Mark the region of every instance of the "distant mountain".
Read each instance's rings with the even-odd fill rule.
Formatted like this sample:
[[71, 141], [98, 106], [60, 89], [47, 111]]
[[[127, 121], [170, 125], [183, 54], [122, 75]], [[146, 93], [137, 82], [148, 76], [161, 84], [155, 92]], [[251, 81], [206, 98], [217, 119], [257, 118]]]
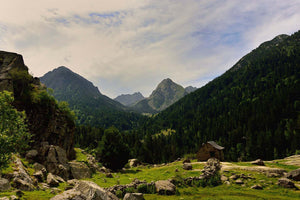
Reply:
[[43, 77], [40, 78], [41, 82], [47, 86], [48, 88], [52, 88], [54, 91], [53, 95], [57, 100], [62, 101], [67, 101], [72, 109], [74, 109], [77, 115], [79, 124], [87, 124], [96, 126], [100, 126], [105, 128], [113, 125], [120, 129], [130, 129], [135, 126], [135, 124], [139, 118], [139, 115], [134, 113], [129, 112], [127, 108], [118, 102], [113, 100], [106, 96], [100, 93], [97, 87], [94, 86], [91, 82], [79, 75], [73, 72], [69, 69], [65, 67], [60, 67], [50, 72], [46, 73]]
[[145, 97], [139, 92], [137, 92], [133, 94], [123, 94], [118, 96], [113, 100], [117, 101], [122, 104], [126, 106], [131, 106], [140, 101], [144, 99]]
[[163, 80], [152, 93], [149, 97], [145, 99], [140, 101], [133, 106], [133, 109], [143, 113], [156, 113], [161, 111], [165, 109], [186, 95], [187, 93], [183, 87], [175, 83], [170, 79], [169, 78]]
[[185, 88], [186, 93], [188, 93], [188, 94], [192, 92], [193, 92], [199, 88], [196, 87], [189, 86]]
[[264, 43], [239, 60], [232, 68], [219, 77], [213, 80], [203, 87], [186, 96], [151, 119], [147, 124], [145, 132], [155, 134], [172, 127], [175, 133], [167, 141], [173, 141], [173, 143], [160, 143], [163, 147], [171, 145], [170, 149], [177, 150], [161, 157], [173, 159], [184, 154], [197, 152], [203, 142], [216, 141], [225, 148], [224, 153], [226, 160], [236, 160], [241, 159], [250, 160], [260, 158], [267, 160], [287, 156], [295, 153], [300, 147], [300, 58], [300, 30], [292, 35], [279, 35], [272, 40]]

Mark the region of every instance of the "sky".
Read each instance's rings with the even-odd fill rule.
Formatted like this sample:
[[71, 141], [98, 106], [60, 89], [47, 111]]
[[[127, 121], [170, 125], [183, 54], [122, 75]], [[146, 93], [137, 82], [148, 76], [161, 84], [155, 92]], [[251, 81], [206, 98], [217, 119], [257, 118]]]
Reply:
[[185, 87], [189, 86], [200, 87], [231, 68], [237, 61], [262, 43], [271, 39], [280, 34], [292, 34], [300, 29], [300, 0], [254, 0], [248, 1], [232, 0], [77, 0], [0, 0], [0, 50], [14, 52], [21, 54], [32, 75], [39, 77], [60, 66], [65, 66], [94, 83], [99, 89], [101, 93], [113, 98], [121, 94], [140, 92], [147, 97], [163, 79], [170, 78], [175, 82]]

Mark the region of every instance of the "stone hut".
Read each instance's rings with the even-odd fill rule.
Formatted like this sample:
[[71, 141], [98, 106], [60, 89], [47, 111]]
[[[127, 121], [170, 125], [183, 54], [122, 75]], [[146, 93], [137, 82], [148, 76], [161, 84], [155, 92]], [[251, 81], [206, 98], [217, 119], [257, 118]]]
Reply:
[[223, 151], [224, 147], [219, 146], [218, 144], [213, 141], [208, 141], [207, 143], [203, 143], [201, 148], [200, 149], [197, 154], [197, 157], [198, 161], [206, 161], [210, 158], [216, 158], [220, 160], [224, 160], [224, 156]]

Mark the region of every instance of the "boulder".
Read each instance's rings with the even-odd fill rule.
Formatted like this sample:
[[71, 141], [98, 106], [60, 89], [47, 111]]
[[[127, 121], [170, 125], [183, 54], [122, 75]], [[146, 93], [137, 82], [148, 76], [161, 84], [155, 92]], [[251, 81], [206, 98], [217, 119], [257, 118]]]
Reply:
[[239, 176], [241, 175], [237, 175], [235, 174], [231, 176], [230, 175], [229, 179], [236, 180], [241, 177]]
[[264, 164], [263, 160], [259, 159], [256, 160], [251, 162], [251, 164], [255, 165], [264, 166], [266, 165]]
[[64, 200], [68, 199], [87, 200], [118, 200], [118, 198], [113, 194], [109, 192], [108, 192], [93, 182], [87, 181], [79, 181], [79, 182], [73, 189], [69, 190], [66, 191], [61, 194], [54, 196], [56, 197], [51, 198], [51, 200]]
[[176, 186], [169, 181], [165, 180], [159, 180], [161, 181], [156, 181], [155, 184], [156, 191], [158, 194], [165, 195], [163, 194], [170, 195], [174, 195], [176, 191]]
[[287, 178], [297, 181], [300, 181], [300, 168], [297, 169], [292, 171], [291, 171], [287, 174]]
[[124, 200], [145, 200], [142, 193], [126, 193], [123, 199]]
[[8, 197], [0, 197], [0, 200], [10, 200], [10, 198]]
[[49, 173], [47, 177], [47, 182], [50, 187], [57, 187], [59, 184], [59, 182], [55, 176], [51, 173]]
[[191, 163], [190, 159], [185, 159], [183, 162], [183, 164], [186, 163]]
[[35, 171], [35, 172], [40, 171], [42, 171], [42, 169], [46, 170], [45, 166], [39, 163], [35, 163], [34, 162], [33, 167]]
[[41, 170], [36, 172], [32, 175], [37, 179], [38, 182], [43, 182], [45, 177], [44, 178], [44, 174]]
[[0, 192], [7, 191], [11, 188], [11, 186], [9, 180], [2, 178], [0, 178]]
[[191, 163], [184, 163], [183, 165], [183, 169], [186, 170], [192, 170], [192, 166]]
[[14, 178], [13, 181], [13, 187], [24, 191], [30, 191], [34, 190], [34, 188], [33, 184], [19, 178]]
[[238, 179], [234, 182], [239, 185], [241, 185], [245, 183], [240, 179]]
[[221, 181], [224, 182], [229, 180], [228, 177], [227, 177], [223, 175], [221, 175]]
[[254, 185], [250, 187], [252, 188], [250, 189], [254, 189], [261, 190], [264, 188], [260, 185]]
[[132, 167], [138, 167], [136, 166], [141, 165], [141, 163], [138, 159], [130, 159], [129, 162], [129, 166]]
[[33, 150], [29, 150], [26, 154], [25, 158], [31, 163], [32, 163], [36, 160], [38, 155], [38, 151], [34, 149]]
[[295, 184], [290, 180], [286, 178], [281, 178], [279, 179], [277, 184], [282, 187], [287, 188], [296, 188]]
[[91, 174], [91, 170], [87, 167], [87, 165], [81, 162], [73, 161], [71, 162], [69, 162], [71, 173], [71, 174], [73, 178], [78, 179], [91, 178], [92, 172]]

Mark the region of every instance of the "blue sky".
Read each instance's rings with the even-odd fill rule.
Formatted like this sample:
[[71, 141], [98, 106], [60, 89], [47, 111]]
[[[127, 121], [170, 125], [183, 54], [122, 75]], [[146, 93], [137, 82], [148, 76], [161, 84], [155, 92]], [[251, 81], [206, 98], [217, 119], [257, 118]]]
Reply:
[[249, 1], [229, 0], [109, 0], [72, 1], [68, 0], [45, 0], [41, 1], [31, 0], [9, 0], [1, 3], [0, 12], [0, 50], [16, 52], [23, 55], [26, 64], [34, 76], [41, 76], [47, 72], [61, 66], [65, 66], [77, 73], [92, 81], [103, 93], [113, 98], [120, 94], [139, 92], [148, 97], [152, 91], [162, 79], [169, 78], [184, 86], [192, 85], [200, 88], [209, 81], [223, 73], [236, 63], [240, 58], [263, 42], [271, 39], [280, 34], [291, 34], [300, 29], [300, 0], [255, 0]]

